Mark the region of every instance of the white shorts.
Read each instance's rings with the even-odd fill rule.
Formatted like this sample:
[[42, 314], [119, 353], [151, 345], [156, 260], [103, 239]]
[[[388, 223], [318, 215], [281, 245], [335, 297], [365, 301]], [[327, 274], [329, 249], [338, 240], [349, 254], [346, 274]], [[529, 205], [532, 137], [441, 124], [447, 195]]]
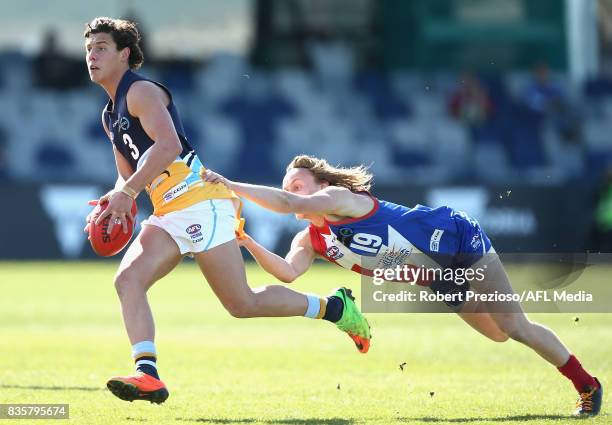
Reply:
[[171, 212], [163, 216], [152, 215], [140, 224], [143, 226], [148, 225], [154, 225], [166, 231], [178, 245], [181, 255], [204, 252], [235, 238], [235, 222], [236, 218], [234, 206], [230, 199], [211, 199], [193, 205], [182, 210]]

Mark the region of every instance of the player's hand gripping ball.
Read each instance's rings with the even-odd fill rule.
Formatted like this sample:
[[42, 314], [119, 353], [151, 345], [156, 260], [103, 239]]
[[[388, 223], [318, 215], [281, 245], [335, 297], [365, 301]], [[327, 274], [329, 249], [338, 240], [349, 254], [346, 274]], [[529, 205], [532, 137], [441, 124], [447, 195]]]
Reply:
[[[108, 200], [105, 200], [99, 204], [96, 200], [89, 203], [95, 206], [94, 210], [90, 216], [90, 220], [88, 226], [89, 240], [93, 250], [99, 256], [107, 257], [115, 255], [125, 248], [131, 239], [133, 235], [135, 227], [135, 223], [127, 217], [128, 232], [124, 233], [121, 225], [114, 225], [110, 234], [107, 232], [111, 216], [109, 215], [98, 225], [95, 224], [97, 217], [105, 210], [108, 205]], [[136, 217], [137, 213], [137, 206], [134, 200], [131, 210], [132, 217]]]

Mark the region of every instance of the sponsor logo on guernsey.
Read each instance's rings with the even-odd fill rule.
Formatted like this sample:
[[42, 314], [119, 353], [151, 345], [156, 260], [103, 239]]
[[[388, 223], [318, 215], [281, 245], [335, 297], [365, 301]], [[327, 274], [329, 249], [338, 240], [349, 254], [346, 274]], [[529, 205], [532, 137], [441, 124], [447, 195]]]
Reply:
[[125, 117], [121, 117], [119, 121], [119, 128], [123, 131], [129, 130], [130, 124], [129, 120]]
[[471, 244], [472, 248], [476, 250], [477, 249], [482, 245], [482, 241], [480, 237], [480, 234], [476, 234], [472, 237]]
[[431, 237], [430, 242], [430, 251], [433, 252], [439, 252], [439, 243], [444, 232], [444, 230], [439, 229], [435, 229]]
[[378, 256], [376, 256], [381, 258], [376, 264], [376, 268], [392, 268], [399, 265], [403, 265], [407, 263], [408, 257], [412, 254], [412, 249], [408, 248], [403, 248], [396, 250], [386, 248], [385, 252], [381, 255], [380, 251]]
[[334, 245], [329, 247], [326, 251], [326, 256], [331, 259], [336, 260], [342, 258], [344, 255], [337, 246]]
[[351, 244], [354, 233], [353, 229], [346, 227], [344, 227], [339, 229], [339, 235], [338, 239], [342, 244], [347, 246]]
[[130, 125], [130, 123], [127, 117], [119, 117], [112, 125], [113, 129], [114, 128], [118, 126], [120, 130], [125, 131], [129, 129]]
[[166, 192], [163, 196], [164, 202], [166, 203], [182, 195], [188, 191], [188, 186], [187, 182], [183, 181]]

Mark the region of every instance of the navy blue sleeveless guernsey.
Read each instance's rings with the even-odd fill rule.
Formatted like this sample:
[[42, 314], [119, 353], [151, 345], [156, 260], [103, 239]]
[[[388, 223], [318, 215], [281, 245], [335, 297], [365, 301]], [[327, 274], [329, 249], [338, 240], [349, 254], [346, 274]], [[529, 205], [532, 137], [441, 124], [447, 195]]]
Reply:
[[150, 80], [128, 69], [121, 79], [117, 87], [114, 104], [110, 98], [103, 112], [104, 121], [110, 133], [111, 140], [118, 151], [129, 163], [134, 171], [138, 170], [146, 160], [154, 141], [146, 134], [138, 118], [133, 116], [129, 112], [127, 102], [127, 94], [132, 84], [138, 81], [148, 81], [156, 85], [166, 92], [170, 99], [167, 109], [171, 117], [183, 149], [172, 164], [150, 183], [146, 189], [153, 203], [155, 215], [163, 215], [173, 211], [181, 210], [204, 200], [222, 198], [231, 198], [236, 196], [222, 184], [212, 184], [203, 182], [198, 174], [203, 166], [197, 155], [188, 142], [181, 120], [169, 90], [160, 83]]

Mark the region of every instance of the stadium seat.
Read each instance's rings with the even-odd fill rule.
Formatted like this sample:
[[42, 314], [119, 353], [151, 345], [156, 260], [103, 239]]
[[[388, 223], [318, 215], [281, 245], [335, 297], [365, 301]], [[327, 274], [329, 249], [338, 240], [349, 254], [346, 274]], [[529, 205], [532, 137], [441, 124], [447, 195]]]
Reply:
[[396, 95], [392, 92], [386, 79], [378, 73], [372, 72], [362, 72], [355, 77], [355, 88], [369, 99], [373, 110], [377, 117], [383, 121], [387, 121], [401, 118], [405, 118], [410, 115], [410, 111], [407, 105]]
[[585, 163], [586, 159], [585, 150], [582, 145], [565, 143], [555, 136], [551, 137], [545, 137], [546, 150], [549, 166], [555, 169], [555, 174], [559, 174], [562, 181], [580, 182], [585, 177]]
[[430, 130], [431, 138], [429, 150], [433, 153], [434, 163], [441, 165], [452, 172], [457, 177], [465, 177], [472, 173], [471, 162], [471, 154], [472, 147], [470, 143], [467, 129], [454, 120], [439, 118]]
[[21, 52], [14, 50], [10, 50], [0, 52], [0, 68], [4, 77], [4, 90], [19, 93], [32, 89], [32, 66], [31, 59]]
[[391, 125], [389, 131], [389, 135], [391, 142], [390, 146], [392, 159], [393, 163], [401, 167], [426, 166], [431, 164], [432, 160], [429, 142], [431, 139], [431, 129], [426, 122], [414, 119], [398, 122]]
[[422, 75], [418, 73], [403, 71], [395, 71], [389, 74], [389, 78], [390, 86], [393, 92], [399, 94], [397, 95], [404, 99], [411, 99], [415, 93], [423, 91], [427, 85], [426, 81]]
[[174, 93], [187, 93], [192, 92], [195, 86], [193, 64], [181, 61], [180, 61], [170, 63], [161, 70], [160, 80]]
[[473, 162], [476, 180], [489, 181], [493, 183], [503, 183], [512, 182], [515, 178], [509, 166], [507, 153], [502, 145], [498, 143], [483, 143], [475, 146], [473, 154]]
[[509, 145], [510, 161], [512, 165], [518, 168], [523, 168], [536, 167], [546, 165], [546, 159], [543, 148], [543, 142], [541, 132], [541, 117], [522, 106], [516, 106], [514, 113], [514, 123], [511, 134], [511, 140]]
[[584, 123], [583, 131], [584, 135], [584, 139], [588, 149], [593, 150], [609, 149], [612, 148], [612, 121], [609, 119], [599, 119], [587, 118]]
[[438, 117], [443, 117], [447, 115], [447, 110], [446, 99], [443, 94], [423, 89], [414, 93], [411, 98], [411, 105], [412, 103], [415, 118], [422, 120], [430, 120], [435, 119]]
[[40, 176], [48, 181], [74, 181], [75, 175], [74, 171], [75, 165], [75, 160], [73, 154], [63, 146], [64, 144], [61, 140], [53, 139], [47, 139], [42, 141], [35, 154], [37, 169]]
[[588, 98], [595, 100], [605, 97], [612, 96], [612, 79], [606, 76], [598, 76], [587, 79], [584, 85], [584, 95]]
[[276, 149], [274, 153], [274, 161], [277, 168], [282, 169], [287, 165], [288, 160], [299, 154], [306, 153], [312, 153], [312, 149], [316, 144], [312, 129], [312, 123], [310, 123], [303, 117], [293, 117], [281, 120], [278, 124], [278, 140]]
[[[378, 182], [392, 181], [395, 171], [412, 180], [421, 178], [416, 172], [436, 173], [437, 181], [534, 181], [542, 178], [560, 182], [593, 172], [593, 152], [607, 152], [612, 149], [612, 80], [602, 77], [591, 79], [584, 86], [584, 97], [578, 100], [584, 113], [583, 134], [586, 157], [579, 146], [568, 145], [553, 133], [545, 116], [534, 113], [518, 103], [533, 76], [525, 71], [512, 71], [504, 76], [486, 76], [482, 78], [494, 103], [493, 115], [482, 124], [470, 126], [448, 118], [448, 97], [456, 85], [458, 73], [436, 72], [427, 75], [409, 71], [393, 71], [387, 74], [365, 69], [356, 74], [353, 53], [341, 42], [319, 42], [307, 46], [314, 70], [288, 68], [271, 71], [253, 69], [242, 56], [226, 53], [213, 55], [204, 66], [193, 69], [188, 66], [166, 68], [147, 65], [144, 74], [159, 79], [171, 88], [188, 137], [207, 165], [224, 172], [233, 171], [238, 178], [263, 177], [264, 169], [281, 171], [290, 157], [303, 152], [327, 157], [331, 161], [345, 163], [350, 158], [378, 165]], [[113, 180], [114, 167], [107, 173], [73, 165], [95, 154], [107, 162], [106, 136], [100, 124], [100, 112], [106, 101], [106, 94], [97, 87], [54, 93], [32, 88], [30, 61], [19, 53], [0, 53], [0, 74], [5, 76], [5, 86], [0, 85], [0, 125], [6, 128], [7, 153], [17, 175], [39, 180], [54, 176], [31, 173], [31, 169], [43, 159], [56, 168], [60, 180], [63, 169], [73, 167], [74, 172], [91, 180]], [[572, 93], [571, 82], [561, 74], [555, 77]], [[241, 161], [259, 165], [232, 168]], [[45, 139], [51, 139], [57, 151], [46, 146]], [[63, 137], [67, 128], [71, 129], [70, 140]], [[64, 157], [62, 151], [70, 151], [73, 158]]]
[[346, 89], [350, 86], [354, 71], [355, 61], [352, 49], [344, 43], [339, 41], [330, 41], [328, 42], [313, 42], [309, 44], [307, 49], [317, 77], [322, 86], [326, 90], [333, 90]]
[[311, 77], [305, 71], [294, 69], [276, 71], [273, 80], [274, 85], [279, 94], [293, 101], [300, 111], [305, 112], [308, 110], [310, 105], [314, 103], [313, 99], [318, 96], [316, 89]]
[[194, 83], [200, 96], [207, 105], [217, 105], [225, 101], [236, 94], [241, 87], [241, 80], [245, 80], [249, 78], [250, 74], [250, 70], [244, 59], [237, 55], [225, 54], [216, 54], [205, 65], [195, 72], [194, 77]]
[[235, 122], [224, 117], [217, 115], [210, 114], [203, 120], [199, 120], [199, 130], [202, 134], [201, 141], [197, 149], [203, 163], [209, 168], [224, 173], [239, 173], [239, 169], [237, 161], [237, 156], [243, 142], [240, 136], [240, 132]]

